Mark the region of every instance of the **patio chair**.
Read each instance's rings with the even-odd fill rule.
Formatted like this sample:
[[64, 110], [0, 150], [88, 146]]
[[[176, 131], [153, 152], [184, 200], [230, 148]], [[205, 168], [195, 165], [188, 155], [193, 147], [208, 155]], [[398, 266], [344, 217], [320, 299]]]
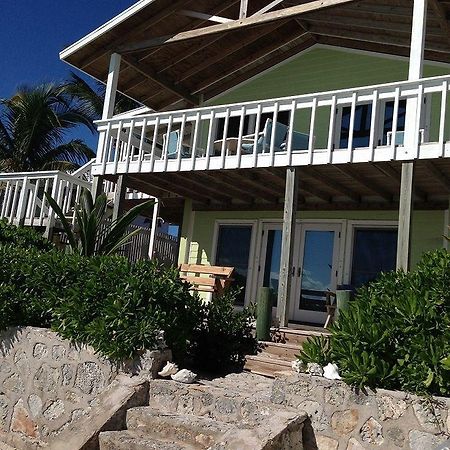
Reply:
[[[293, 131], [292, 136], [292, 149], [293, 151], [298, 150], [307, 150], [309, 147], [309, 143], [310, 135], [308, 134], [296, 131]], [[282, 151], [286, 151], [287, 147], [286, 140], [281, 146], [280, 148]]]
[[178, 150], [180, 146], [181, 156], [182, 158], [186, 158], [191, 156], [191, 148], [184, 144], [179, 142], [180, 140], [180, 130], [174, 130], [169, 133], [169, 135], [165, 134], [163, 138], [163, 148], [166, 148], [167, 154], [168, 159], [176, 159], [178, 156]]
[[[263, 131], [259, 133], [259, 137], [257, 143], [257, 153], [265, 153], [270, 151], [270, 149], [273, 127], [273, 119], [267, 119]], [[283, 143], [285, 141], [288, 130], [288, 127], [282, 123], [276, 122], [275, 125], [275, 134], [274, 151], [280, 151]], [[249, 154], [253, 153], [254, 145], [254, 141], [252, 142], [247, 142], [242, 144], [242, 154]], [[254, 134], [245, 136], [243, 138], [248, 141], [255, 138]]]

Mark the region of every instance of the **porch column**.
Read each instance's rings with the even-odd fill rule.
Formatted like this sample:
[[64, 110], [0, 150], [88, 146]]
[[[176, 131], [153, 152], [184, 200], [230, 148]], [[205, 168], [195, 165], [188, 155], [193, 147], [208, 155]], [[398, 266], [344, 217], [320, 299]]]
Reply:
[[148, 252], [149, 259], [153, 259], [154, 253], [154, 249], [155, 245], [158, 222], [159, 209], [160, 205], [159, 199], [155, 198], [155, 202], [153, 208], [153, 212], [151, 230], [150, 240], [149, 247], [149, 254]]
[[[399, 210], [397, 256], [397, 260], [396, 269], [407, 271], [409, 268], [410, 254], [410, 239], [412, 218], [413, 202], [413, 185], [414, 163], [410, 161], [402, 164]], [[422, 77], [426, 27], [427, 0], [414, 0], [409, 67], [408, 80], [417, 80]], [[417, 124], [420, 123], [420, 117], [417, 117], [417, 99], [408, 99], [406, 108], [404, 146], [404, 159], [410, 159], [417, 157], [418, 135], [418, 131]]]
[[284, 327], [288, 325], [289, 315], [289, 301], [292, 278], [292, 269], [295, 234], [295, 227], [298, 196], [298, 169], [294, 167], [288, 167], [286, 171], [286, 180], [284, 209], [280, 269], [278, 295], [277, 316], [279, 320], [279, 325]]
[[184, 209], [180, 235], [180, 239], [179, 256], [178, 260], [179, 264], [185, 264], [189, 263], [190, 252], [193, 234], [195, 219], [195, 212], [192, 206], [192, 200], [186, 198], [184, 204]]
[[[113, 118], [118, 83], [121, 59], [121, 54], [113, 53], [110, 58], [110, 62], [105, 94], [102, 116], [102, 120]], [[93, 178], [92, 187], [92, 195], [94, 199], [101, 194], [103, 185], [103, 176], [97, 176]], [[97, 152], [97, 164], [102, 162], [104, 148], [105, 144], [106, 134], [105, 132], [100, 132]]]
[[114, 193], [113, 208], [112, 220], [115, 221], [122, 215], [123, 209], [123, 203], [125, 199], [126, 189], [125, 179], [125, 175], [119, 175], [116, 184], [116, 188]]

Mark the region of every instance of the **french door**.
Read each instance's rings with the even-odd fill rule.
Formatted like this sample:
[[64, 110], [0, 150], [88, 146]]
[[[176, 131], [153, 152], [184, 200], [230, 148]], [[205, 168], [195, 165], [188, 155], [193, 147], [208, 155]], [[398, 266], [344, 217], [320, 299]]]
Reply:
[[[337, 272], [340, 237], [340, 224], [297, 223], [293, 265], [291, 269], [293, 274], [290, 299], [290, 320], [324, 325], [326, 318], [326, 312], [325, 303], [327, 291], [335, 291], [337, 282]], [[281, 223], [265, 223], [263, 227], [262, 233], [258, 287], [270, 287], [274, 309], [276, 308], [278, 291], [280, 266], [282, 227]]]

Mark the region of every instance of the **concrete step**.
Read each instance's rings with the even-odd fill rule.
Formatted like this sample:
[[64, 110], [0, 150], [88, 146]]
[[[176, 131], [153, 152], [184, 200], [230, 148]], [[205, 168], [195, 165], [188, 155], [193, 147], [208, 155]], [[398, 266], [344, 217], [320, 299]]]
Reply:
[[288, 361], [274, 357], [270, 355], [247, 355], [246, 358], [246, 362], [243, 369], [254, 374], [262, 375], [268, 377], [274, 378], [278, 375], [289, 373], [292, 373], [291, 361]]
[[176, 441], [170, 438], [171, 437], [156, 439], [144, 432], [137, 430], [125, 430], [123, 431], [113, 431], [103, 432], [99, 434], [99, 449], [102, 450], [198, 450], [204, 448], [185, 443]]
[[206, 449], [215, 443], [219, 441], [223, 434], [232, 429], [232, 425], [205, 417], [190, 415], [184, 415], [168, 413], [164, 413], [157, 409], [150, 407], [139, 407], [128, 410], [126, 420], [127, 430], [136, 430], [146, 433], [154, 438], [163, 438], [168, 436], [177, 441], [190, 444], [202, 449]]
[[262, 352], [259, 353], [258, 356], [263, 356], [267, 358], [274, 358], [283, 360], [291, 362], [295, 360], [297, 355], [301, 352], [301, 346], [297, 344], [282, 343], [278, 343], [265, 341], [261, 341]]

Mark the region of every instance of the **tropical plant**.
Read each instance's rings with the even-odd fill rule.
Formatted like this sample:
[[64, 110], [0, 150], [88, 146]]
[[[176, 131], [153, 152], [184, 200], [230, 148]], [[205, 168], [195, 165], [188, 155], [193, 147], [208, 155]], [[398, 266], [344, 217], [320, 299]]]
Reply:
[[0, 220], [0, 245], [10, 244], [16, 246], [24, 248], [34, 248], [43, 251], [48, 251], [55, 248], [52, 242], [46, 239], [39, 233], [30, 227], [18, 227], [12, 224], [8, 224], [6, 220]]
[[153, 200], [149, 200], [138, 205], [129, 210], [121, 217], [116, 220], [109, 221], [107, 217], [107, 198], [106, 194], [102, 194], [96, 198], [95, 203], [89, 190], [84, 190], [81, 199], [80, 204], [75, 207], [75, 223], [74, 227], [69, 223], [62, 210], [57, 203], [47, 191], [45, 194], [48, 202], [59, 218], [67, 236], [71, 252], [86, 256], [99, 255], [109, 255], [114, 253], [131, 241], [129, 240], [141, 230], [137, 229], [127, 233], [128, 226], [142, 213], [153, 205]]
[[93, 151], [80, 139], [67, 140], [68, 132], [78, 126], [83, 125], [94, 131], [92, 120], [69, 94], [66, 85], [46, 84], [34, 88], [22, 87], [11, 99], [0, 99], [0, 171], [8, 171], [63, 170], [71, 170], [78, 167], [94, 157]]
[[442, 249], [425, 254], [415, 270], [407, 273], [401, 271], [382, 274], [379, 278], [360, 289], [346, 311], [342, 311], [336, 324], [331, 327], [331, 337], [329, 347], [325, 347], [317, 340], [308, 342], [299, 357], [303, 362], [336, 363], [344, 380], [352, 385], [400, 389], [421, 394], [428, 393], [442, 395], [450, 395], [450, 255], [446, 250]]

